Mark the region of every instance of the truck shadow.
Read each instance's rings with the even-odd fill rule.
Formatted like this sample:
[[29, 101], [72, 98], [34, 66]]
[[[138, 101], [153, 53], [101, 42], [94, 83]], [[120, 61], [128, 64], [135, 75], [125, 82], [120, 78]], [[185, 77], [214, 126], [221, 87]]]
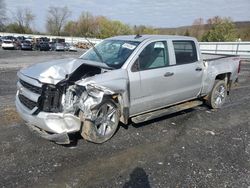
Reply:
[[141, 168], [140, 167], [136, 167], [132, 172], [130, 175], [130, 177], [129, 181], [125, 182], [124, 186], [122, 187], [125, 188], [150, 188], [149, 179], [148, 181], [148, 176], [145, 171]]

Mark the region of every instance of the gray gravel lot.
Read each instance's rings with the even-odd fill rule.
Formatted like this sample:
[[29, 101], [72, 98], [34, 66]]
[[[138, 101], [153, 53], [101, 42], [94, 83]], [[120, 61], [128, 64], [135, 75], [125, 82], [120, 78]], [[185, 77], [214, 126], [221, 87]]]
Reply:
[[19, 66], [25, 66], [30, 63], [40, 62], [44, 60], [74, 56], [76, 57], [80, 54], [69, 53], [39, 52], [23, 52], [19, 51], [9, 52], [0, 51], [0, 64], [12, 64], [18, 59], [17, 67], [5, 68], [0, 71], [0, 168], [0, 187], [133, 187], [222, 187], [233, 187], [248, 188], [250, 184], [250, 63], [243, 64], [240, 76], [240, 84], [233, 90], [224, 107], [220, 110], [216, 111], [208, 109], [205, 105], [179, 113], [136, 125], [122, 126], [114, 137], [109, 141], [101, 145], [93, 144], [80, 139], [70, 146], [61, 146], [47, 141], [30, 132], [16, 114], [13, 104], [15, 92], [16, 72]]

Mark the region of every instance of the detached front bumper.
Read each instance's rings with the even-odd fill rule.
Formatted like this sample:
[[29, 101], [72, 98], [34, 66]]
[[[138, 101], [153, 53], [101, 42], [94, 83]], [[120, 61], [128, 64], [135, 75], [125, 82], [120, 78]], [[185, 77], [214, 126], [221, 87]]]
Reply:
[[26, 121], [28, 126], [33, 130], [37, 132], [42, 137], [49, 140], [54, 141], [58, 143], [65, 144], [69, 143], [69, 140], [68, 133], [72, 133], [80, 131], [81, 126], [81, 122], [79, 118], [71, 114], [57, 113], [53, 113], [39, 112], [38, 114], [34, 114], [35, 110], [35, 109], [31, 111], [23, 105], [20, 101], [18, 96], [18, 92], [17, 91], [16, 99], [15, 104], [16, 102], [16, 107], [17, 111], [22, 118], [22, 119]]

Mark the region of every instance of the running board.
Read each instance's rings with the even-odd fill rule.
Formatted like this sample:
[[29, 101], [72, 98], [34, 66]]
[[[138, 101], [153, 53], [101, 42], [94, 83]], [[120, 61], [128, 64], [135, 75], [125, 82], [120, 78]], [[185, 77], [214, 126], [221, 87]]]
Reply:
[[198, 106], [202, 104], [203, 104], [203, 102], [199, 100], [194, 100], [196, 101], [191, 101], [183, 103], [166, 108], [155, 111], [150, 112], [136, 116], [130, 119], [135, 123], [139, 123], [143, 122], [157, 118], [174, 113], [188, 109]]

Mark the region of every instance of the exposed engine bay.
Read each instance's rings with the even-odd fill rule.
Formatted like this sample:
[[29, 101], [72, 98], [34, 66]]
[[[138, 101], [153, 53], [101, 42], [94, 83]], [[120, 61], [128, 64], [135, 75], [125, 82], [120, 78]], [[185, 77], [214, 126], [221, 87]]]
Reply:
[[65, 76], [65, 79], [55, 85], [47, 84], [43, 86], [40, 104], [40, 110], [46, 112], [56, 113], [60, 112], [65, 113], [71, 113], [75, 115], [79, 114], [79, 110], [83, 111], [86, 116], [85, 118], [91, 119], [91, 110], [93, 106], [97, 105], [101, 102], [104, 95], [111, 95], [114, 93], [108, 89], [91, 82], [81, 86], [76, 84], [78, 82], [84, 82], [86, 79], [99, 74], [109, 71], [101, 68], [83, 64], [78, 68], [71, 74]]

